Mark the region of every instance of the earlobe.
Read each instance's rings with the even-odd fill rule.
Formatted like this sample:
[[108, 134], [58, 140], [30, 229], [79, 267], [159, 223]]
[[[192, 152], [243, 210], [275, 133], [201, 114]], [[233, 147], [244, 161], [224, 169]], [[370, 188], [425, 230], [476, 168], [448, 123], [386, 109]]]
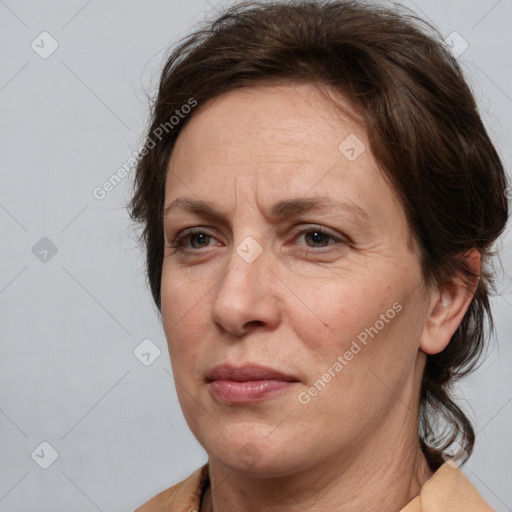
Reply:
[[430, 306], [426, 317], [424, 329], [419, 348], [427, 354], [436, 354], [445, 349], [463, 318], [472, 300], [478, 284], [480, 271], [481, 257], [478, 249], [473, 249], [464, 256], [467, 268], [477, 277], [457, 276], [443, 284], [442, 289], [432, 290]]

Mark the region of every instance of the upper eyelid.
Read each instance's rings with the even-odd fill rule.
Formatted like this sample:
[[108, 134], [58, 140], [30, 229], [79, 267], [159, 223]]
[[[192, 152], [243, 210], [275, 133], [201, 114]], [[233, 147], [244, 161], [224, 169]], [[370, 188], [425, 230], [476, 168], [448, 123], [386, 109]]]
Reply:
[[[329, 228], [318, 224], [312, 224], [305, 223], [294, 227], [293, 230], [300, 233], [306, 231], [315, 230], [321, 231], [335, 238], [340, 236], [332, 232], [334, 231]], [[203, 232], [212, 236], [209, 232], [212, 228], [208, 226], [190, 226], [192, 227], [185, 228], [177, 233], [174, 238], [184, 235], [189, 235], [197, 233], [203, 233]]]
[[301, 227], [297, 227], [297, 229], [293, 231], [297, 235], [301, 235], [310, 232], [319, 231], [330, 237], [335, 240], [340, 240], [344, 238], [343, 236], [335, 233], [328, 228], [321, 226], [312, 224], [314, 225], [305, 225]]

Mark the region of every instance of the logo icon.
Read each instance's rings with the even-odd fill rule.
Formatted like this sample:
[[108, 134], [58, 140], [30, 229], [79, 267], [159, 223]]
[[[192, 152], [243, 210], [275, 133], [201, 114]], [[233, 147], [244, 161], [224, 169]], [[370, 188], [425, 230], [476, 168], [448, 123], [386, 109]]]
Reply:
[[58, 42], [47, 32], [43, 31], [32, 41], [31, 46], [32, 48], [41, 58], [46, 59], [50, 57], [57, 49], [59, 46]]
[[50, 239], [46, 237], [42, 237], [32, 248], [32, 252], [42, 263], [46, 263], [52, 259], [58, 251], [57, 247]]
[[349, 161], [353, 162], [365, 151], [366, 147], [362, 140], [358, 138], [355, 134], [350, 134], [339, 144], [338, 149]]
[[449, 34], [444, 40], [445, 44], [451, 52], [454, 58], [458, 58], [460, 56], [466, 51], [469, 46], [469, 44], [463, 37], [460, 33], [454, 31]]
[[262, 254], [263, 250], [261, 246], [252, 236], [248, 236], [237, 247], [236, 251], [242, 259], [248, 263], [252, 263]]
[[134, 350], [133, 352], [136, 358], [145, 366], [150, 366], [161, 354], [159, 347], [150, 339], [144, 339]]
[[255, 465], [261, 457], [262, 455], [259, 449], [252, 443], [246, 443], [238, 452], [238, 457], [244, 465], [248, 468]]
[[458, 442], [455, 442], [454, 449], [452, 453], [446, 453], [446, 452], [442, 454], [442, 458], [447, 462], [449, 466], [455, 469], [459, 467], [468, 457], [468, 453], [464, 449]]
[[47, 469], [57, 460], [58, 456], [58, 452], [47, 442], [43, 441], [32, 451], [31, 456], [34, 461], [43, 469]]

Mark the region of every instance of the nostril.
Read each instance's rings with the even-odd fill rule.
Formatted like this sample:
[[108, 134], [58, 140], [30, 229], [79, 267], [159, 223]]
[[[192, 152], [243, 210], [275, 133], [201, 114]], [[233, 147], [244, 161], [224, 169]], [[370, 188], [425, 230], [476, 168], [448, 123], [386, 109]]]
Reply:
[[261, 325], [263, 325], [263, 322], [261, 321], [255, 320], [247, 323], [250, 325], [252, 325], [252, 324], [260, 326]]

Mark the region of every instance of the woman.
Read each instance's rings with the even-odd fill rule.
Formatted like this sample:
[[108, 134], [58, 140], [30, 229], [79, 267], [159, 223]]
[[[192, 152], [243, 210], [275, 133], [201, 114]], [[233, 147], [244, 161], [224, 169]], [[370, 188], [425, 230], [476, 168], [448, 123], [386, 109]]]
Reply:
[[508, 216], [505, 173], [456, 62], [430, 29], [411, 16], [354, 2], [253, 3], [234, 6], [208, 27], [189, 36], [170, 56], [165, 66], [137, 172], [131, 215], [143, 224], [149, 282], [166, 333], [179, 400], [190, 429], [208, 454], [208, 463], [184, 481], [146, 502], [138, 511], [390, 511], [491, 510], [456, 466], [470, 455], [475, 436], [470, 422], [448, 393], [452, 382], [472, 368], [485, 343], [484, 320], [489, 319], [490, 247], [503, 230]]

